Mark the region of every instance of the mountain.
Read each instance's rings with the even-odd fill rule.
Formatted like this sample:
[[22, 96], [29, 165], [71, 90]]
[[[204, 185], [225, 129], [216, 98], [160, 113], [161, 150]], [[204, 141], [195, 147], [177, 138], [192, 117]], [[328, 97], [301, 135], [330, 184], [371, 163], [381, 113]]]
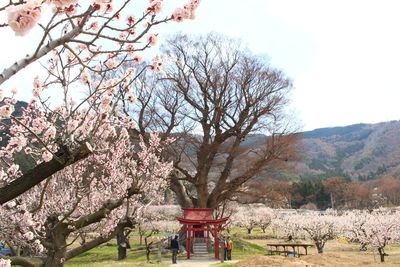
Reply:
[[393, 175], [400, 176], [400, 121], [392, 121], [373, 124], [358, 124], [342, 127], [323, 128], [303, 133], [303, 149], [300, 151], [301, 159], [293, 164], [295, 176], [302, 178], [325, 178], [337, 175], [343, 176], [353, 180], [358, 180], [363, 181], [377, 178], [383, 175]]
[[[383, 175], [389, 175], [400, 176], [400, 121], [391, 121], [373, 124], [357, 124], [341, 127], [322, 128], [302, 133], [303, 137], [301, 144], [299, 154], [299, 160], [292, 162], [290, 170], [278, 170], [274, 173], [271, 173], [271, 169], [261, 173], [256, 179], [264, 179], [267, 177], [296, 179], [322, 179], [338, 175], [353, 180], [365, 181], [377, 178]], [[255, 148], [261, 145], [265, 142], [266, 136], [261, 134], [256, 134], [248, 136], [240, 145], [244, 150]], [[26, 107], [27, 103], [18, 101], [15, 106], [14, 116], [20, 116], [23, 108]], [[0, 146], [5, 145], [8, 139], [6, 131], [0, 129]], [[190, 157], [194, 157], [196, 151], [192, 150], [187, 152]], [[224, 159], [225, 157], [217, 158], [217, 162]], [[8, 119], [2, 123], [9, 124]], [[0, 106], [4, 104], [0, 102]]]

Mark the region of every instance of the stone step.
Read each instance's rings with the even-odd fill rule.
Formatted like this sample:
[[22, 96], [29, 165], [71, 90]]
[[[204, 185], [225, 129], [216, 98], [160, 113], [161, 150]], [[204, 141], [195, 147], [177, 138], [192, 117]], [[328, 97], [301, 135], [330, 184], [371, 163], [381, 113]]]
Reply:
[[191, 254], [191, 259], [197, 260], [208, 259], [210, 258], [208, 254], [206, 255], [197, 255], [193, 254], [192, 256]]
[[208, 254], [208, 251], [205, 250], [203, 251], [194, 250], [193, 253], [196, 254]]

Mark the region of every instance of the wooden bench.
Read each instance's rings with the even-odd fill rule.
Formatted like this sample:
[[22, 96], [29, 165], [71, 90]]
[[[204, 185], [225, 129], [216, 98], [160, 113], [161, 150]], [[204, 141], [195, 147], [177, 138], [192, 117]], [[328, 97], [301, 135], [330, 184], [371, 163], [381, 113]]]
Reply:
[[[308, 247], [310, 247], [315, 246], [311, 244], [291, 243], [269, 243], [267, 244], [268, 248], [267, 250], [270, 255], [276, 254], [288, 256], [291, 254], [294, 256], [300, 257], [300, 255], [307, 255], [308, 253]], [[303, 248], [305, 253], [300, 253], [300, 248]]]

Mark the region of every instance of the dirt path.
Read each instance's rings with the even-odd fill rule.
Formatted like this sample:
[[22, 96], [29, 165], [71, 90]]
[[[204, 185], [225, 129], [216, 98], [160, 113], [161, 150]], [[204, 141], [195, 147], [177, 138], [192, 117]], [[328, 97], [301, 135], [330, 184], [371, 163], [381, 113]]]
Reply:
[[[178, 263], [176, 264], [172, 264], [169, 266], [174, 267], [211, 267], [215, 264], [220, 263], [220, 261], [218, 260], [178, 260]], [[229, 263], [235, 263], [239, 261], [235, 260], [233, 261], [229, 261]]]

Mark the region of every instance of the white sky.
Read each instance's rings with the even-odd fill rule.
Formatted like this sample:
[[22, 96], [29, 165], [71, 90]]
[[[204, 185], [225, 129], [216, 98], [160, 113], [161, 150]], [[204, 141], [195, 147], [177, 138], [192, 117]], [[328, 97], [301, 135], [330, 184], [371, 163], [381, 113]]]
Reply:
[[[169, 24], [160, 29], [160, 35], [173, 31], [181, 31], [185, 33], [206, 33], [214, 31], [241, 38], [254, 52], [266, 55], [271, 59], [271, 65], [281, 69], [294, 81], [295, 88], [292, 94], [292, 107], [305, 130], [323, 127], [347, 125], [361, 122], [368, 123], [400, 119], [400, 40], [400, 1], [396, 0], [202, 0], [196, 21], [187, 21], [181, 24]], [[0, 70], [12, 63], [13, 57], [25, 54], [30, 45], [25, 38], [16, 38], [1, 29], [0, 34]], [[172, 5], [181, 0], [163, 0]], [[24, 72], [25, 77], [36, 70], [32, 69]], [[11, 81], [4, 86], [14, 85], [15, 81]], [[33, 34], [28, 37], [34, 38]]]

